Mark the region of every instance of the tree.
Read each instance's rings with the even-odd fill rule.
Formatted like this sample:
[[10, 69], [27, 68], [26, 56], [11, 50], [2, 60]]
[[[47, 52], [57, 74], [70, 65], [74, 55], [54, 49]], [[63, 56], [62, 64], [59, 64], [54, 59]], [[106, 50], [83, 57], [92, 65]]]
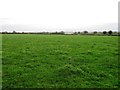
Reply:
[[79, 33], [75, 32], [73, 33], [76, 35]]
[[24, 32], [21, 33], [24, 34]]
[[80, 34], [80, 32], [77, 33]]
[[88, 31], [84, 31], [84, 34], [88, 33]]
[[60, 34], [64, 34], [64, 31], [60, 31]]
[[13, 33], [14, 34], [17, 32], [14, 30]]
[[108, 33], [111, 35], [112, 33], [111, 29]]
[[120, 36], [120, 32], [118, 32], [118, 36]]
[[7, 34], [9, 32], [6, 31], [4, 32], [1, 33], [3, 34]]
[[97, 34], [97, 31], [92, 32], [95, 34]]
[[107, 32], [105, 31], [103, 31], [103, 34], [107, 34]]

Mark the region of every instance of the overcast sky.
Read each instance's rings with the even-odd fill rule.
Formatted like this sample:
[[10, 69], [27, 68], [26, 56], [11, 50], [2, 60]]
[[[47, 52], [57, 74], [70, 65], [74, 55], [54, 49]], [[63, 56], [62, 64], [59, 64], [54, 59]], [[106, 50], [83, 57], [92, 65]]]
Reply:
[[32, 24], [39, 26], [37, 27], [54, 28], [78, 28], [86, 26], [99, 25], [107, 23], [117, 23], [118, 21], [118, 1], [120, 0], [0, 0], [0, 24], [11, 24], [16, 25], [14, 24], [27, 25], [29, 24], [34, 25]]

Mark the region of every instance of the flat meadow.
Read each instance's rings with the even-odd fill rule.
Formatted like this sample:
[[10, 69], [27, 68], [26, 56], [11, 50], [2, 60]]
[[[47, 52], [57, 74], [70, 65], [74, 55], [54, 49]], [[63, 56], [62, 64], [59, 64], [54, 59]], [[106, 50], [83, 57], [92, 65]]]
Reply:
[[2, 73], [3, 85], [2, 83], [3, 88], [107, 88], [117, 88], [118, 86], [118, 36], [101, 36], [79, 35], [51, 35], [29, 34], [3, 34], [2, 37]]

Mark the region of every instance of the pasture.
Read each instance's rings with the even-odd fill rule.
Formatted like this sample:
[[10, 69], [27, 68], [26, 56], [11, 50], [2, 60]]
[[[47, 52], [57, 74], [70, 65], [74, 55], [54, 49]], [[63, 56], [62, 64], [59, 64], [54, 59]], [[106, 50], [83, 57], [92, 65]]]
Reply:
[[2, 72], [3, 84], [3, 88], [117, 88], [118, 86], [118, 37], [116, 36], [100, 36], [78, 35], [55, 35], [23, 34], [3, 34], [2, 37]]

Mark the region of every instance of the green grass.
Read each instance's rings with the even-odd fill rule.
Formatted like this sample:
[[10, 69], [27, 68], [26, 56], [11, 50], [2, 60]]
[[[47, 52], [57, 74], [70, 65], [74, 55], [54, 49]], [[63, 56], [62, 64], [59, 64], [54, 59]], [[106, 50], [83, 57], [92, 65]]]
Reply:
[[3, 54], [2, 58], [3, 78], [3, 88], [28, 88], [26, 87], [33, 88], [85, 88], [106, 88], [104, 87], [113, 88], [117, 88], [118, 86], [118, 37], [116, 36], [101, 36], [69, 35], [43, 35], [21, 34], [5, 34], [3, 35], [2, 36], [3, 40], [2, 44]]
[[0, 89], [2, 89], [2, 34], [0, 34]]

